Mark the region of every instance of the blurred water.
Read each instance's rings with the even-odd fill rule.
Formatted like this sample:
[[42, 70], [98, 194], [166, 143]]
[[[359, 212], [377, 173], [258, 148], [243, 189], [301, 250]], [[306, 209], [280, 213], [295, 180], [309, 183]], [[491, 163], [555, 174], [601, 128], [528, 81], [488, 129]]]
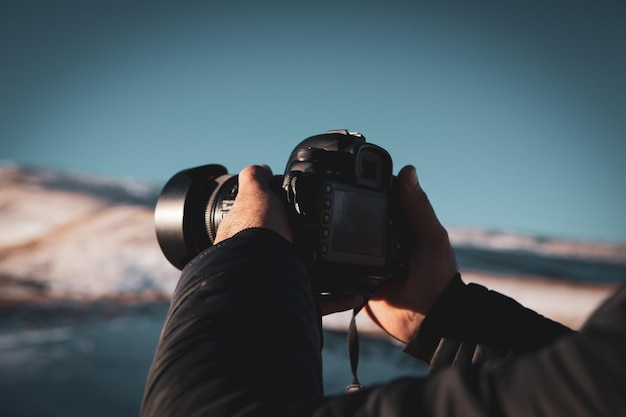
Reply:
[[[167, 304], [151, 304], [132, 306], [116, 303], [93, 303], [87, 305], [68, 301], [60, 305], [45, 304], [37, 306], [26, 304], [0, 310], [0, 416], [7, 417], [137, 416], [147, 375], [167, 310]], [[455, 249], [460, 269], [506, 275], [539, 277], [576, 282], [617, 283], [626, 279], [626, 262], [609, 262], [541, 255], [522, 251], [498, 251], [467, 247]], [[407, 375], [423, 375], [426, 371], [426, 365], [401, 352], [401, 347], [383, 340], [361, 338], [361, 344], [358, 376], [364, 385], [369, 386]], [[323, 355], [324, 387], [327, 394], [340, 394], [352, 380], [345, 333], [325, 330]]]
[[110, 318], [97, 315], [85, 317], [59, 316], [29, 324], [23, 322], [23, 317], [4, 318], [0, 323], [0, 415], [9, 417], [32, 416], [136, 416], [146, 376], [159, 335], [165, 311], [164, 307]]
[[[7, 417], [37, 416], [56, 417], [137, 416], [145, 382], [167, 309], [167, 305], [153, 305], [116, 312], [112, 306], [105, 310], [78, 313], [74, 311], [19, 311], [0, 316], [0, 416]], [[402, 375], [417, 374], [425, 372], [425, 366], [401, 352], [401, 348], [384, 341], [361, 338], [361, 351], [358, 374], [362, 384], [371, 385]], [[341, 393], [352, 380], [345, 334], [325, 331], [325, 343], [323, 351], [325, 389], [328, 394]]]

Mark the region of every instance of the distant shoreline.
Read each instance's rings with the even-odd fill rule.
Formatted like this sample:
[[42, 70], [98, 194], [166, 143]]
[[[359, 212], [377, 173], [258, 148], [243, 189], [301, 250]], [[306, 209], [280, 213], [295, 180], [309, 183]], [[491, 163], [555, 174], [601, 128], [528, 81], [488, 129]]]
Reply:
[[[0, 318], [15, 314], [76, 314], [121, 311], [167, 305], [180, 275], [179, 271], [167, 262], [156, 241], [152, 204], [157, 196], [157, 188], [140, 182], [106, 179], [38, 168], [0, 165], [0, 313]], [[626, 244], [560, 240], [537, 236], [486, 230], [451, 228], [448, 232], [465, 280], [477, 282], [511, 297], [540, 313], [576, 328], [619, 281], [626, 278]], [[329, 328], [347, 329], [342, 318], [325, 319]], [[385, 337], [377, 327], [364, 323], [362, 331]], [[603, 284], [589, 282], [604, 279]]]

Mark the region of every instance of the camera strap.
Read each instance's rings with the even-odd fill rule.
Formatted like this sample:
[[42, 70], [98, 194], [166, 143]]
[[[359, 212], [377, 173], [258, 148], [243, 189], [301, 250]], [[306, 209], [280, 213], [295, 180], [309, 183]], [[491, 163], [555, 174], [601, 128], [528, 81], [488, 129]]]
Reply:
[[348, 386], [346, 388], [344, 393], [347, 394], [364, 390], [366, 388], [358, 381], [357, 372], [359, 356], [359, 341], [356, 323], [356, 316], [362, 308], [363, 305], [353, 310], [352, 317], [349, 326], [347, 340], [349, 357], [353, 378], [352, 383]]

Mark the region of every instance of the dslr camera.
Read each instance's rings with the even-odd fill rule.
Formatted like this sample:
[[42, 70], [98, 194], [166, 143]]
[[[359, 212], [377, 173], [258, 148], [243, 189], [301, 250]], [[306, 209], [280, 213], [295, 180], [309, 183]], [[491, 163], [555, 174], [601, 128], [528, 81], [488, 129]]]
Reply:
[[[291, 152], [283, 175], [274, 177], [273, 189], [285, 204], [291, 223], [295, 247], [310, 276], [314, 291], [321, 293], [371, 294], [384, 280], [401, 279], [406, 276], [408, 268], [408, 252], [410, 248], [408, 220], [397, 203], [396, 178], [392, 173], [392, 159], [383, 148], [367, 142], [363, 135], [345, 130], [334, 130], [304, 139]], [[238, 178], [221, 165], [211, 164], [183, 170], [172, 177], [163, 188], [155, 207], [155, 222], [157, 239], [164, 254], [171, 264], [182, 270], [189, 261], [213, 244], [219, 224], [234, 203], [238, 189]]]

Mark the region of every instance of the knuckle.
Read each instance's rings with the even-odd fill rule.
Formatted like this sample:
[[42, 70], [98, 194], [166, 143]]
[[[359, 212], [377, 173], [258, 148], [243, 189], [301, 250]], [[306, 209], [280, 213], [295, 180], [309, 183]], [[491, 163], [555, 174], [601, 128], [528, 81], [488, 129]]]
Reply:
[[267, 179], [271, 174], [271, 173], [268, 167], [260, 165], [251, 165], [246, 167], [241, 171], [239, 175], [248, 179], [252, 180], [261, 181]]

